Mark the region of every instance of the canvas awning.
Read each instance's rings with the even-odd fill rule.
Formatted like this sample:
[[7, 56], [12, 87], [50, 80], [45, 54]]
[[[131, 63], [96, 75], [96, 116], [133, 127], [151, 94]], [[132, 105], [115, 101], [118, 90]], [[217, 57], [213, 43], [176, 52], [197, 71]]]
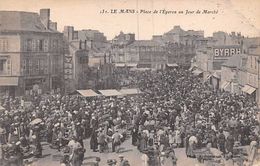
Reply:
[[203, 73], [204, 72], [198, 69], [195, 69], [192, 73], [196, 76], [197, 76]]
[[0, 77], [0, 86], [18, 86], [18, 77]]
[[251, 94], [257, 89], [249, 85], [245, 85], [241, 90], [246, 93], [249, 94]]
[[168, 63], [167, 66], [170, 67], [178, 67], [178, 64], [176, 63]]
[[76, 91], [82, 95], [82, 96], [86, 97], [90, 97], [99, 96], [99, 94], [98, 94], [94, 91], [90, 89], [86, 90], [78, 90]]
[[125, 64], [123, 63], [115, 63], [115, 66], [118, 67], [125, 67]]
[[129, 67], [137, 67], [137, 63], [127, 63], [126, 66]]
[[105, 90], [99, 90], [100, 93], [105, 96], [118, 96], [123, 95], [121, 93], [114, 89], [109, 89]]
[[227, 81], [224, 81], [221, 85], [221, 89], [225, 90], [229, 90], [227, 89], [229, 88], [231, 83]]
[[139, 90], [141, 89], [121, 89], [119, 92], [123, 95], [131, 95], [143, 93]]

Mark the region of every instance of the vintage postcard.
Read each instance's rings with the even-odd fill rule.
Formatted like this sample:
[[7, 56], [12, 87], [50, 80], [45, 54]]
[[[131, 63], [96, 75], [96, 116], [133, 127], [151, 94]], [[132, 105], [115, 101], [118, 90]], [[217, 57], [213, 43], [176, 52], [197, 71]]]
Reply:
[[260, 19], [260, 0], [53, 0], [0, 0], [0, 166], [7, 166], [260, 166]]

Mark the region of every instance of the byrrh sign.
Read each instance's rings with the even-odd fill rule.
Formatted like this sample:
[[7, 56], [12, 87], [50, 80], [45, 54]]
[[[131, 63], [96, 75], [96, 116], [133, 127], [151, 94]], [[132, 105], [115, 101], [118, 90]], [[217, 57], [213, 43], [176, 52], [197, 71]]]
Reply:
[[213, 48], [214, 53], [214, 57], [217, 58], [221, 59], [223, 58], [227, 58], [232, 56], [236, 54], [240, 54], [242, 53], [241, 46], [225, 46], [221, 47], [217, 47]]

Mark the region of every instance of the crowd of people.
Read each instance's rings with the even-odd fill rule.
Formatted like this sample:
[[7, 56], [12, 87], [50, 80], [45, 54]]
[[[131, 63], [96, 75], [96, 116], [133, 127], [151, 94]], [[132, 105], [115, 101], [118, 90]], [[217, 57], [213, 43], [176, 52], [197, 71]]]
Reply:
[[[46, 141], [53, 148], [64, 153], [61, 163], [67, 165], [79, 166], [83, 164], [85, 149], [83, 140], [90, 138], [90, 147], [93, 152], [99, 151], [101, 153], [107, 151], [116, 153], [120, 152], [120, 146], [129, 136], [128, 131], [131, 131], [132, 144], [143, 154], [142, 159], [144, 165], [153, 166], [158, 165], [163, 166], [166, 158], [170, 158], [174, 166], [178, 163], [174, 149], [185, 147], [187, 157], [196, 157], [195, 150], [209, 146], [218, 149], [226, 156], [236, 156], [235, 146], [251, 145], [253, 151], [258, 148], [260, 131], [257, 116], [259, 112], [256, 103], [247, 96], [218, 91], [213, 91], [209, 84], [204, 82], [190, 71], [182, 69], [172, 69], [174, 70], [154, 71], [127, 71], [122, 74], [118, 74], [118, 79], [123, 76], [121, 85], [132, 87], [138, 87], [143, 93], [135, 96], [106, 97], [86, 98], [76, 95], [63, 95], [59, 94], [45, 95], [34, 95], [31, 100], [31, 105], [25, 108], [20, 98], [3, 98], [1, 104], [5, 109], [0, 114], [0, 135], [2, 155], [1, 165], [23, 165], [25, 159], [31, 156], [42, 157], [42, 146], [41, 142]], [[132, 163], [121, 156], [121, 160], [117, 163], [121, 166], [127, 166]], [[117, 161], [109, 160], [107, 165], [112, 165]], [[98, 159], [97, 164], [102, 160]]]

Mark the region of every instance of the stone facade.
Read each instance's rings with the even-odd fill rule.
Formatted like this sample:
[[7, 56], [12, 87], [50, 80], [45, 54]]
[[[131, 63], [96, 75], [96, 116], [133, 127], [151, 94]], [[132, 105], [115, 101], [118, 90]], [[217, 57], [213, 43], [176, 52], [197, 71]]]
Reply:
[[[64, 54], [62, 33], [59, 33], [53, 24], [50, 20], [50, 9], [41, 9], [40, 14], [27, 12], [0, 11], [1, 20], [0, 37], [0, 60], [1, 58], [0, 67], [0, 80], [6, 80], [1, 85], [1, 91], [12, 96], [31, 93], [40, 93], [55, 90], [60, 90], [64, 87], [61, 83], [63, 82], [63, 60]], [[11, 19], [14, 21], [6, 21]]]

